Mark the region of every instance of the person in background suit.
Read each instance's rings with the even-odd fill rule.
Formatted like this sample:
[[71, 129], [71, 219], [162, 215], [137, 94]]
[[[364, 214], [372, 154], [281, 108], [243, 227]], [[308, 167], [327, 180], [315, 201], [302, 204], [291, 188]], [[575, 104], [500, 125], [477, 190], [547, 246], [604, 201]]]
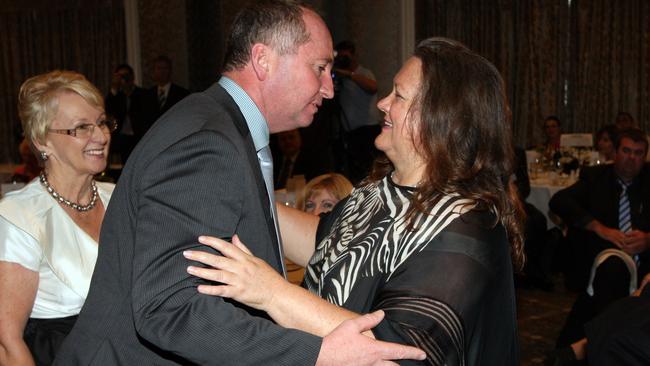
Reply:
[[202, 92], [187, 97], [157, 121], [134, 151], [119, 180], [101, 232], [100, 250], [88, 297], [77, 323], [63, 345], [55, 363], [59, 365], [314, 365], [378, 364], [383, 359], [410, 358], [424, 359], [424, 353], [415, 348], [375, 341], [362, 333], [382, 320], [381, 312], [354, 318], [322, 337], [294, 329], [281, 328], [262, 313], [230, 300], [197, 293], [197, 285], [211, 283], [188, 275], [184, 251], [202, 246], [195, 240], [201, 232], [229, 240], [235, 233], [252, 244], [251, 250], [279, 272], [283, 270], [283, 257], [275, 226], [273, 206], [272, 161], [268, 149], [269, 134], [308, 125], [323, 99], [333, 97], [331, 76], [332, 40], [325, 23], [314, 11], [290, 1], [268, 0], [252, 2], [235, 18], [228, 40], [223, 74], [219, 82]]
[[111, 151], [120, 155], [121, 163], [125, 163], [139, 139], [144, 133], [145, 127], [143, 123], [146, 94], [145, 90], [135, 85], [133, 68], [127, 64], [120, 64], [115, 69], [112, 77], [110, 90], [105, 99], [106, 109], [106, 113], [117, 121], [117, 130], [112, 140], [111, 147]]
[[298, 175], [304, 175], [306, 180], [312, 179], [319, 174], [322, 170], [318, 161], [309, 158], [302, 150], [302, 140], [300, 131], [297, 129], [286, 131], [276, 134], [278, 151], [274, 155], [274, 183], [275, 189], [280, 189], [285, 188], [288, 179]]
[[[575, 302], [557, 342], [558, 347], [566, 346], [584, 337], [583, 325], [614, 301], [629, 295], [631, 272], [624, 258], [628, 257], [638, 276], [642, 278], [650, 269], [650, 198], [650, 168], [644, 161], [648, 147], [646, 135], [638, 129], [619, 130], [615, 144], [616, 150], [613, 164], [602, 165], [583, 169], [579, 182], [556, 193], [550, 200], [549, 208], [568, 225], [567, 241], [572, 252], [574, 272], [568, 282], [573, 287], [583, 291]], [[593, 270], [594, 260], [605, 249], [619, 249], [626, 253], [609, 257]], [[590, 281], [589, 293], [585, 292]], [[625, 206], [630, 209], [621, 211]]]
[[170, 58], [164, 55], [160, 55], [154, 61], [152, 77], [156, 85], [147, 90], [147, 114], [144, 122], [145, 126], [143, 134], [149, 129], [154, 122], [174, 105], [190, 94], [188, 90], [176, 84], [171, 82], [172, 68], [172, 62]]

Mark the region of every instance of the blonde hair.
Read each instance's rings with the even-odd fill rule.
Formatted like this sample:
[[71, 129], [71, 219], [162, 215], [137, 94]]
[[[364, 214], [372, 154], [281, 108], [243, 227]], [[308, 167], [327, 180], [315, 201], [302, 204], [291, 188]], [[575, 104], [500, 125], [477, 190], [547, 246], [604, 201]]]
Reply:
[[63, 93], [75, 93], [82, 97], [88, 104], [104, 112], [104, 100], [99, 90], [81, 74], [73, 71], [54, 70], [50, 72], [32, 77], [25, 81], [21, 86], [18, 98], [18, 110], [24, 133], [25, 138], [31, 142], [36, 141], [44, 143], [47, 132], [58, 111], [59, 100], [58, 96]]
[[310, 180], [304, 187], [302, 191], [297, 198], [296, 207], [304, 212], [305, 201], [318, 191], [323, 190], [327, 191], [338, 200], [340, 200], [348, 196], [352, 192], [353, 187], [350, 181], [343, 175], [336, 173], [328, 173], [316, 177]]

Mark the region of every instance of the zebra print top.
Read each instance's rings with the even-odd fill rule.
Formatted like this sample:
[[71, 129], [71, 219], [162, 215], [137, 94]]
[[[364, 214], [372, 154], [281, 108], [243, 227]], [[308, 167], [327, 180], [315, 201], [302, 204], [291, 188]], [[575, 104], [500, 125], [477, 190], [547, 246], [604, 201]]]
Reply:
[[[316, 250], [306, 271], [304, 284], [309, 290], [335, 304], [360, 313], [383, 309], [386, 314], [385, 320], [372, 331], [378, 339], [412, 344], [424, 349], [428, 356], [425, 364], [435, 365], [518, 364], [514, 294], [508, 243], [503, 226], [494, 224], [494, 215], [488, 211], [475, 208], [470, 201], [453, 195], [443, 197], [430, 213], [418, 218], [417, 231], [408, 231], [405, 217], [413, 192], [412, 188], [399, 186], [387, 178], [354, 190], [348, 198], [340, 202], [332, 213], [322, 218], [318, 229]], [[419, 364], [403, 360], [400, 364]]]

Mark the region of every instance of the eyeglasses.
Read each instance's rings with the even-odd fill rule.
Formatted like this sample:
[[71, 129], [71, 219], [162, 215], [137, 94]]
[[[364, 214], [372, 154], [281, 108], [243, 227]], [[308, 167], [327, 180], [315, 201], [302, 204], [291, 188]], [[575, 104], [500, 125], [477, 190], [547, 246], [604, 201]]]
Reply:
[[48, 132], [69, 135], [75, 137], [84, 139], [89, 138], [94, 134], [95, 127], [99, 127], [101, 131], [105, 134], [109, 134], [115, 131], [117, 127], [117, 124], [115, 120], [110, 118], [106, 118], [100, 120], [95, 124], [90, 123], [82, 124], [72, 129], [49, 129]]

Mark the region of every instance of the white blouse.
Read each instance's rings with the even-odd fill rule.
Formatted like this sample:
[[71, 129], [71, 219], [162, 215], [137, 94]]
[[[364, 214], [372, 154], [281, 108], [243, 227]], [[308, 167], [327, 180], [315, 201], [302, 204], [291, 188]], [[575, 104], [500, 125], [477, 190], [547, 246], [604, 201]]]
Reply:
[[[80, 312], [88, 292], [91, 278], [97, 257], [98, 245], [96, 241], [80, 228], [55, 200], [45, 190], [38, 179], [34, 179], [21, 190], [10, 192], [0, 201], [0, 260], [19, 264], [25, 268], [39, 273], [39, 285], [30, 318], [58, 318], [76, 315]], [[106, 208], [115, 185], [109, 183], [97, 182], [99, 197]]]

